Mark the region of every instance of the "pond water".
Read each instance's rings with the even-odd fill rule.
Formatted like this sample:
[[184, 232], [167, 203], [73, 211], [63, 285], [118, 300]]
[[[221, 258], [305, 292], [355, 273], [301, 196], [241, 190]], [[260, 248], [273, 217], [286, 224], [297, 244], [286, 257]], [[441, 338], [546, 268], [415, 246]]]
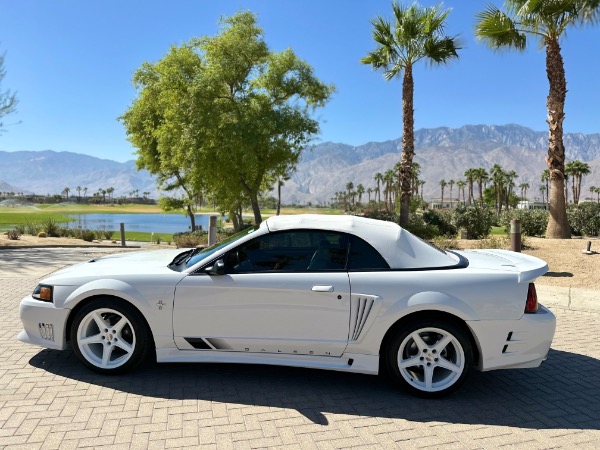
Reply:
[[[84, 214], [72, 215], [68, 215], [75, 220], [65, 225], [71, 228], [79, 228], [92, 230], [96, 230], [100, 229], [119, 232], [120, 228], [120, 223], [124, 223], [126, 231], [144, 232], [153, 233], [173, 233], [190, 231], [190, 221], [189, 217], [178, 214]], [[200, 214], [196, 214], [196, 226], [201, 226], [203, 230], [208, 230], [209, 215]]]

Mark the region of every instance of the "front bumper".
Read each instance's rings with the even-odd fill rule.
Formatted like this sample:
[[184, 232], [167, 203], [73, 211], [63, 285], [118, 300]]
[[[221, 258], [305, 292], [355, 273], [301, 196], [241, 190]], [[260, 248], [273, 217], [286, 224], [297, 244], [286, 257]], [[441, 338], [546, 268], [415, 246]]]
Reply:
[[478, 342], [480, 353], [479, 369], [483, 371], [514, 368], [530, 368], [537, 367], [545, 360], [555, 333], [556, 319], [553, 313], [540, 304], [536, 314], [524, 314], [519, 320], [493, 320], [471, 321], [467, 322]]
[[67, 320], [70, 310], [56, 308], [54, 304], [34, 299], [33, 297], [27, 296], [21, 301], [20, 308], [20, 318], [23, 324], [23, 329], [17, 337], [20, 341], [31, 344], [53, 349], [62, 350], [66, 348], [66, 337], [65, 333]]

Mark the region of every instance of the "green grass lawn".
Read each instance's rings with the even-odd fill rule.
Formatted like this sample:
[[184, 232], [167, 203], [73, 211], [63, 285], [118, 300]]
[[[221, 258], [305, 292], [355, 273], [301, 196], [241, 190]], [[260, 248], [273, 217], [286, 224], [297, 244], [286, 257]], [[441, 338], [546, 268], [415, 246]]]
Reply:
[[507, 237], [507, 234], [504, 227], [492, 227], [492, 229], [490, 235], [495, 236], [503, 236]]

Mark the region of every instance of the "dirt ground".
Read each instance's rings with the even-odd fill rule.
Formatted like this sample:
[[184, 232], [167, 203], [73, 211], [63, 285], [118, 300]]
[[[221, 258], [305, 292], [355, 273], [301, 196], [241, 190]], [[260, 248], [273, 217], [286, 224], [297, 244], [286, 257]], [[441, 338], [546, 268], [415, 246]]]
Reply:
[[[541, 284], [589, 289], [594, 290], [600, 290], [600, 238], [574, 238], [570, 240], [554, 240], [526, 237], [523, 253], [537, 257], [547, 262], [549, 266], [549, 272], [544, 276], [535, 281]], [[102, 241], [86, 242], [80, 239], [60, 238], [41, 238], [25, 235], [18, 240], [8, 240], [6, 235], [0, 235], [0, 249], [18, 246], [87, 246], [120, 247], [119, 243], [113, 243], [109, 241]], [[464, 241], [458, 240], [460, 248], [473, 248], [479, 246], [479, 241]], [[591, 249], [594, 253], [590, 255], [581, 252], [586, 249], [588, 240], [592, 242]], [[507, 249], [510, 244], [508, 240], [504, 240]], [[158, 246], [150, 244], [150, 246], [160, 248]]]
[[[573, 238], [569, 240], [556, 240], [541, 238], [525, 237], [523, 253], [537, 257], [547, 262], [550, 270], [542, 277], [538, 278], [535, 282], [540, 284], [596, 290], [600, 290], [600, 238]], [[479, 247], [479, 241], [459, 241], [459, 247], [465, 249]], [[581, 251], [586, 250], [588, 241], [592, 243], [591, 246], [592, 254], [585, 254]], [[506, 239], [499, 239], [505, 244], [504, 248], [510, 249], [510, 241]]]

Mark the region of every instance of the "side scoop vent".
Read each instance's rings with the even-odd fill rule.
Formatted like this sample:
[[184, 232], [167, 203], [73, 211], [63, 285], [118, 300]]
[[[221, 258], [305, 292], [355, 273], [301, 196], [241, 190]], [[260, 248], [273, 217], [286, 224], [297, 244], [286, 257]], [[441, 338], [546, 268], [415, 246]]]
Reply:
[[374, 304], [374, 298], [367, 296], [352, 296], [351, 305], [350, 332], [350, 341], [357, 341], [361, 333], [370, 314]]

